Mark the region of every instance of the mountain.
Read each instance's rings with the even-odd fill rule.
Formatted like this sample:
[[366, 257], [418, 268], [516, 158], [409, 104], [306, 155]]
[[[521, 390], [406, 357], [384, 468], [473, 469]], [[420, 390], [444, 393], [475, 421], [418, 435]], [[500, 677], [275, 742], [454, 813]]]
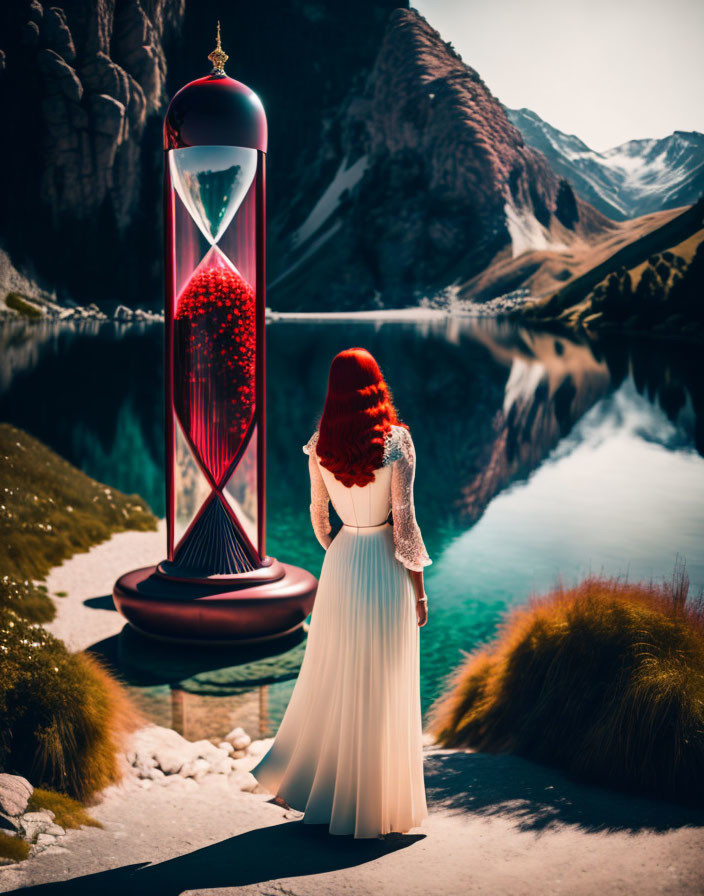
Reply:
[[261, 96], [269, 118], [268, 207], [271, 217], [295, 190], [298, 171], [319, 148], [325, 111], [338, 108], [356, 78], [366, 76], [374, 60], [391, 10], [403, 4], [403, 0], [363, 0], [351, 5], [331, 0], [281, 0], [274, 5], [217, 0], [4, 0], [0, 5], [0, 106], [3, 118], [3, 138], [0, 142], [0, 249], [7, 251], [11, 264], [5, 265], [0, 254], [0, 284], [7, 289], [24, 275], [63, 300], [159, 307], [162, 303], [162, 120], [169, 97], [187, 82], [208, 73], [217, 20], [222, 19], [223, 44], [229, 55], [227, 73], [251, 86]]
[[704, 194], [704, 133], [677, 131], [665, 138], [633, 140], [602, 153], [592, 150], [576, 136], [566, 134], [552, 126], [535, 113], [525, 108], [517, 110], [506, 109], [507, 116], [523, 135], [527, 143], [544, 154], [554, 171], [568, 180], [578, 194], [602, 213], [615, 220], [623, 220], [661, 210], [693, 204]]
[[576, 240], [583, 241], [608, 231], [613, 224], [573, 192], [569, 184], [553, 172], [543, 154], [530, 148], [482, 79], [417, 12], [398, 8], [390, 16], [370, 74], [354, 83], [338, 111], [325, 118], [317, 154], [305, 159], [288, 208], [282, 208], [272, 222], [270, 304], [277, 309], [321, 309], [409, 305], [483, 269], [504, 246], [517, 255], [526, 249], [566, 248]]

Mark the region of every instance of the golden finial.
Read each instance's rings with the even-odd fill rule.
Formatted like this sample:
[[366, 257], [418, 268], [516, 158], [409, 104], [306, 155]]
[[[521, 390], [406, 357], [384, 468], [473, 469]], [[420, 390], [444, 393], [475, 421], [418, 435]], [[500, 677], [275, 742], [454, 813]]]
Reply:
[[229, 57], [224, 51], [221, 46], [220, 23], [218, 19], [217, 25], [216, 48], [209, 54], [208, 58], [213, 64], [212, 74], [225, 74], [224, 67]]

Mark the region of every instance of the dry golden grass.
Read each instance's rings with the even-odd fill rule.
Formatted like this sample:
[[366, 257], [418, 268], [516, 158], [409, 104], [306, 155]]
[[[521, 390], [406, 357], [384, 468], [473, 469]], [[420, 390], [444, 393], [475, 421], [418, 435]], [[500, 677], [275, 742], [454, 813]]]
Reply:
[[18, 837], [14, 837], [0, 831], [0, 859], [5, 859], [14, 862], [18, 862], [25, 859], [29, 856], [30, 848], [30, 844], [26, 841]]
[[81, 803], [65, 794], [42, 788], [35, 788], [29, 801], [27, 811], [36, 811], [40, 809], [49, 809], [55, 814], [54, 822], [64, 828], [77, 828], [83, 825], [103, 828], [102, 824], [89, 814]]
[[123, 747], [126, 735], [144, 723], [144, 718], [134, 706], [123, 686], [91, 655], [84, 653], [70, 653], [62, 642], [52, 636], [40, 626], [23, 619], [11, 610], [0, 615], [0, 653], [3, 659], [3, 673], [0, 677], [0, 716], [3, 720], [0, 736], [0, 765], [8, 771], [24, 775], [36, 786], [43, 785], [83, 800], [120, 778], [118, 753]]
[[512, 752], [558, 767], [597, 783], [701, 804], [704, 800], [704, 611], [700, 602], [686, 602], [688, 582], [681, 570], [669, 586], [641, 585], [594, 577], [571, 589], [559, 589], [510, 613], [494, 643], [470, 656], [456, 672], [445, 694], [432, 706], [430, 729], [440, 744], [449, 747], [465, 746], [491, 752]]

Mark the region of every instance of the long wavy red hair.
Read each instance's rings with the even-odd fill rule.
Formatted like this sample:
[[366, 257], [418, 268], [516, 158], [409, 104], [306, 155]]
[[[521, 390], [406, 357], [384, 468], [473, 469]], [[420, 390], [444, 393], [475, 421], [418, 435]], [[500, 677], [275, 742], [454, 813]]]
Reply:
[[326, 400], [319, 427], [317, 453], [321, 464], [333, 473], [338, 480], [348, 487], [354, 485], [363, 486], [374, 480], [374, 471], [382, 466], [385, 437], [393, 424], [400, 424], [390, 391], [375, 358], [364, 348], [351, 348], [337, 354], [331, 363]]

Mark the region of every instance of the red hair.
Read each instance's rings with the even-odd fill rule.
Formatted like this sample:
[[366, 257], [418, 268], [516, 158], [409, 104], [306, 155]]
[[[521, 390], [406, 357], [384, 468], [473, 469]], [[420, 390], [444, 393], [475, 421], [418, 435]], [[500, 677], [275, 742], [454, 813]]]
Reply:
[[400, 423], [387, 385], [376, 361], [368, 351], [362, 348], [351, 348], [339, 353], [331, 363], [326, 401], [320, 422], [317, 452], [320, 463], [347, 487], [354, 485], [363, 486], [374, 480], [374, 471], [383, 465], [385, 437], [392, 425]]

